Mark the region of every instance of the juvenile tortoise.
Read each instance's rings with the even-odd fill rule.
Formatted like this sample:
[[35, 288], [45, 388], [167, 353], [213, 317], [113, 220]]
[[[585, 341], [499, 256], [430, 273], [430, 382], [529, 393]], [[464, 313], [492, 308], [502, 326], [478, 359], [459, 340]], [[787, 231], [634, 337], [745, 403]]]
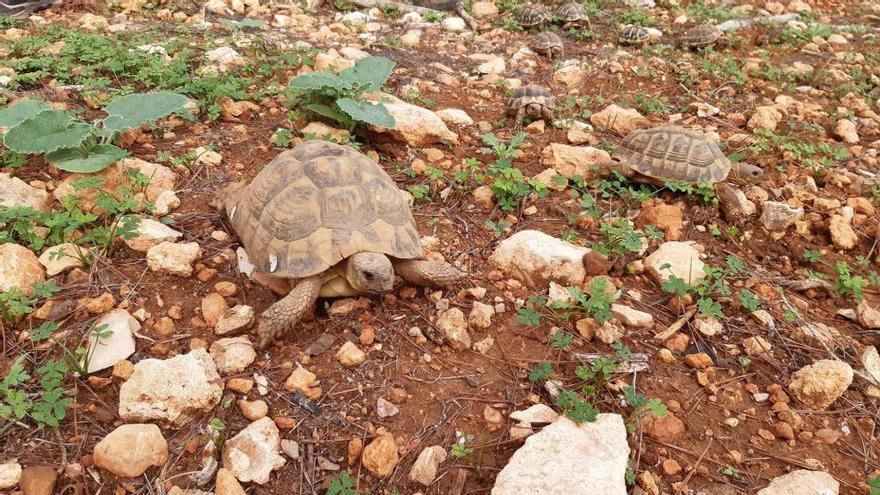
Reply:
[[585, 8], [581, 3], [575, 2], [564, 3], [556, 12], [556, 15], [563, 21], [563, 28], [576, 27], [590, 27], [590, 22], [588, 14]]
[[643, 45], [649, 42], [652, 38], [651, 33], [647, 28], [640, 26], [628, 26], [621, 30], [618, 37], [618, 42], [625, 45]]
[[366, 293], [380, 293], [392, 290], [396, 275], [413, 284], [447, 287], [462, 279], [466, 274], [446, 262], [423, 260], [419, 236], [407, 199], [387, 173], [367, 157], [347, 147], [323, 141], [309, 141], [276, 156], [249, 184], [235, 183], [223, 189], [216, 199], [226, 212], [253, 265], [269, 279], [286, 279], [292, 282], [293, 289], [259, 316], [256, 331], [262, 349], [293, 328], [318, 297], [338, 297]]
[[561, 37], [552, 31], [544, 31], [533, 35], [530, 45], [533, 51], [546, 56], [551, 59], [558, 58], [563, 58], [564, 54], [564, 43]]
[[550, 21], [551, 17], [551, 13], [546, 7], [539, 5], [528, 4], [518, 11], [516, 15], [516, 21], [522, 28], [527, 29], [540, 26]]
[[477, 24], [475, 20], [466, 10], [465, 1], [463, 0], [412, 0], [411, 3], [417, 6], [428, 8], [440, 11], [445, 11], [454, 12], [463, 19], [471, 30], [476, 31], [477, 29]]
[[701, 132], [674, 125], [663, 125], [654, 128], [634, 131], [627, 135], [612, 154], [612, 161], [599, 164], [599, 175], [606, 175], [615, 171], [634, 180], [661, 185], [667, 181], [696, 184], [701, 183], [717, 183], [725, 180], [732, 171], [735, 178], [746, 179], [756, 178], [762, 174], [762, 168], [742, 162], [733, 163], [722, 153], [717, 144]]
[[507, 111], [508, 115], [514, 115], [516, 129], [522, 126], [524, 118], [527, 116], [533, 119], [544, 119], [548, 124], [552, 125], [553, 121], [553, 114], [555, 107], [555, 100], [546, 88], [536, 85], [526, 85], [515, 90], [513, 94], [506, 102]]
[[721, 38], [722, 32], [712, 25], [697, 25], [685, 31], [679, 38], [679, 42], [683, 47], [694, 48], [708, 46], [713, 44]]

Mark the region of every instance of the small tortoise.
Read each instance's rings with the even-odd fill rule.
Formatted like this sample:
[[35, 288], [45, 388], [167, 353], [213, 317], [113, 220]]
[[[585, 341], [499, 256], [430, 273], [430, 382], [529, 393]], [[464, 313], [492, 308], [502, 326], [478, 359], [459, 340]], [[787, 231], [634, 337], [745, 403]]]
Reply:
[[692, 48], [708, 46], [714, 44], [722, 36], [722, 32], [712, 25], [698, 25], [685, 31], [680, 37], [678, 41], [682, 46]]
[[627, 135], [612, 155], [612, 161], [599, 164], [599, 175], [605, 175], [614, 171], [638, 181], [659, 184], [669, 181], [695, 184], [700, 183], [716, 183], [725, 180], [732, 170], [735, 178], [748, 179], [760, 176], [763, 169], [743, 162], [732, 163], [721, 151], [718, 146], [703, 133], [675, 125], [665, 125], [645, 130], [636, 130]]
[[464, 0], [412, 0], [411, 4], [440, 11], [454, 12], [463, 19], [471, 30], [476, 31], [477, 29], [477, 25], [475, 20], [466, 10]]
[[642, 45], [648, 43], [652, 38], [651, 33], [647, 28], [640, 26], [626, 26], [620, 33], [618, 39], [619, 43], [626, 45]]
[[405, 195], [384, 170], [365, 156], [347, 147], [323, 141], [309, 141], [276, 156], [249, 184], [235, 183], [223, 188], [217, 199], [225, 210], [251, 261], [266, 281], [292, 281], [294, 288], [259, 316], [256, 331], [262, 348], [293, 328], [318, 297], [337, 297], [391, 291], [396, 275], [413, 284], [447, 287], [462, 279], [466, 275], [447, 262], [423, 260], [418, 230]]
[[551, 13], [546, 7], [538, 5], [528, 4], [519, 11], [516, 16], [516, 21], [522, 28], [527, 29], [540, 26], [548, 22], [551, 18]]
[[515, 90], [513, 94], [506, 102], [507, 110], [508, 115], [515, 115], [515, 127], [520, 128], [524, 119], [527, 116], [533, 119], [544, 119], [548, 124], [553, 125], [553, 114], [555, 106], [555, 100], [546, 88], [535, 85], [526, 85]]
[[585, 8], [581, 3], [575, 2], [570, 2], [562, 5], [556, 12], [557, 16], [560, 17], [563, 23], [563, 28], [576, 27], [590, 27], [590, 22], [588, 14]]
[[544, 31], [533, 36], [531, 40], [531, 49], [538, 53], [546, 56], [551, 59], [558, 58], [563, 58], [564, 54], [564, 43], [561, 37], [552, 31]]

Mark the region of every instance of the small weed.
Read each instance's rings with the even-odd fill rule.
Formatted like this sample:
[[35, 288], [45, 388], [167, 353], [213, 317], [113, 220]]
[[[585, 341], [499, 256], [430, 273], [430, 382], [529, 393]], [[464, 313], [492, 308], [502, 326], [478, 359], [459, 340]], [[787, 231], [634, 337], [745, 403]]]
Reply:
[[337, 477], [330, 479], [329, 488], [325, 495], [359, 495], [359, 492], [355, 488], [356, 484], [354, 480], [351, 479], [347, 470], [343, 470]]
[[823, 256], [821, 252], [817, 250], [811, 250], [807, 249], [803, 251], [803, 257], [807, 262], [812, 263], [816, 263], [822, 260]]
[[834, 268], [837, 275], [837, 279], [834, 287], [838, 294], [845, 297], [850, 295], [857, 301], [861, 301], [863, 297], [863, 289], [868, 285], [867, 280], [860, 276], [851, 274], [850, 266], [844, 262], [840, 262], [835, 264]]
[[606, 241], [602, 243], [598, 243], [593, 246], [596, 250], [609, 257], [618, 257], [627, 254], [640, 252], [644, 247], [647, 239], [652, 238], [662, 239], [663, 235], [652, 228], [646, 228], [645, 231], [635, 229], [629, 221], [623, 218], [618, 218], [614, 223], [600, 222], [600, 232], [606, 236]]
[[541, 362], [535, 367], [530, 370], [528, 378], [532, 382], [536, 382], [545, 380], [553, 376], [555, 372], [550, 363], [548, 362]]
[[869, 495], [880, 495], [880, 475], [872, 478], [867, 478], [866, 483], [869, 488]]

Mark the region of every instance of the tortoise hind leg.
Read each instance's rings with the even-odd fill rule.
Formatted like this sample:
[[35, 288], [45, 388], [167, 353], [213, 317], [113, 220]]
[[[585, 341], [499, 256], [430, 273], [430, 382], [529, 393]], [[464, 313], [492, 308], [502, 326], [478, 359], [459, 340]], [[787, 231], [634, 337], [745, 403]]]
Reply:
[[290, 293], [272, 305], [259, 316], [256, 333], [259, 339], [259, 348], [264, 349], [280, 336], [288, 332], [296, 325], [303, 315], [316, 301], [323, 283], [321, 277], [311, 277], [300, 280]]
[[455, 11], [466, 23], [471, 30], [477, 32], [477, 24], [474, 18], [467, 12], [465, 8], [464, 1], [457, 2]]
[[423, 286], [448, 287], [465, 278], [467, 274], [456, 268], [452, 265], [444, 261], [410, 259], [404, 260], [394, 259], [393, 264], [395, 273], [406, 281], [414, 284]]

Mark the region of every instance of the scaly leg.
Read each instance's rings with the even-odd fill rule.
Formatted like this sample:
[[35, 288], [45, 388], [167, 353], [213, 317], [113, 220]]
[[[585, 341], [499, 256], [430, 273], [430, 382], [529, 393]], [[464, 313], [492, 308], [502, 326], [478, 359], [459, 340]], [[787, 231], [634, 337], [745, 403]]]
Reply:
[[392, 260], [395, 273], [406, 281], [417, 285], [439, 287], [448, 287], [465, 278], [467, 274], [444, 261], [424, 260], [417, 260], [409, 259], [405, 260]]
[[475, 32], [477, 31], [477, 24], [475, 20], [466, 10], [463, 1], [459, 1], [456, 7], [456, 12], [466, 23], [471, 30]]
[[291, 330], [298, 322], [304, 314], [317, 300], [323, 282], [320, 277], [310, 277], [299, 281], [290, 293], [278, 301], [261, 314], [258, 320], [256, 333], [259, 339], [259, 347], [263, 349], [269, 346], [275, 339]]
[[517, 110], [515, 117], [515, 130], [519, 131], [522, 127], [523, 122], [525, 113], [525, 104]]

